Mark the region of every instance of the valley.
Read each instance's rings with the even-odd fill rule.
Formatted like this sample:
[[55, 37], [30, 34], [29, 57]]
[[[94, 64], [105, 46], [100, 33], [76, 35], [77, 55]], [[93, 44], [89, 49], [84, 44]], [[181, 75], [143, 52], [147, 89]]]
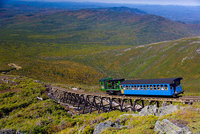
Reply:
[[[178, 7], [186, 14], [193, 14], [189, 17], [179, 14], [172, 16], [176, 10], [175, 7], [169, 6], [155, 6], [139, 5], [129, 8], [134, 5], [126, 5], [130, 7], [118, 6], [121, 4], [113, 4], [87, 3], [90, 4], [68, 2], [67, 7], [64, 3], [35, 2], [9, 0], [5, 2], [0, 2], [0, 133], [22, 134], [25, 133], [49, 133], [72, 134], [76, 133], [91, 134], [107, 134], [114, 133], [125, 134], [134, 133], [138, 134], [143, 133], [156, 133], [161, 132], [169, 134], [174, 133], [190, 133], [199, 134], [200, 130], [200, 107], [198, 99], [200, 95], [200, 28], [198, 17], [200, 15], [191, 12], [199, 9], [191, 7], [184, 8]], [[103, 78], [125, 78], [126, 80], [143, 79], [172, 78], [176, 78], [182, 76], [181, 86], [185, 92], [180, 98], [173, 98], [173, 104], [168, 104], [171, 102], [170, 98], [161, 99], [148, 97], [142, 99], [137, 97], [105, 95], [106, 91], [101, 90], [99, 84], [99, 80]], [[72, 107], [76, 106], [77, 101], [83, 107], [78, 110], [85, 110], [84, 114], [73, 113]], [[81, 98], [85, 94], [86, 99], [78, 100], [76, 97]], [[75, 99], [73, 100], [73, 93], [77, 93]], [[151, 10], [154, 7], [158, 7], [156, 11]], [[167, 16], [167, 19], [157, 15]], [[174, 9], [165, 14], [170, 8]], [[183, 100], [189, 100], [183, 104]], [[149, 13], [153, 11], [156, 15]], [[67, 94], [72, 97], [68, 99]], [[158, 106], [156, 100], [160, 101]], [[192, 99], [197, 101], [190, 102]], [[141, 10], [143, 7], [145, 11]]]

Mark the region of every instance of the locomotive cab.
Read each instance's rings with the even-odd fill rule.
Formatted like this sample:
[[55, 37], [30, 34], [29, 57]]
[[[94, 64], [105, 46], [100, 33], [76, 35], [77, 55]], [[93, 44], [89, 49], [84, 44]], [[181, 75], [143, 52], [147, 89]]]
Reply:
[[117, 94], [117, 95], [121, 94], [120, 88], [119, 84], [125, 80], [126, 79], [117, 79], [109, 78], [105, 78], [100, 80], [99, 79], [101, 90], [104, 90], [108, 93], [106, 94], [111, 94], [109, 95], [113, 94]]

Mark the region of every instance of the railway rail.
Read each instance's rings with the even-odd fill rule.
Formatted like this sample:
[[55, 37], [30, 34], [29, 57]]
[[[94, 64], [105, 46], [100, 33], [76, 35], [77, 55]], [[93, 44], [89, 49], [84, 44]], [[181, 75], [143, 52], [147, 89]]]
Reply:
[[166, 105], [167, 103], [171, 103], [178, 102], [186, 104], [191, 104], [195, 102], [200, 102], [200, 96], [181, 96], [177, 98], [162, 97], [138, 96], [125, 96], [109, 95], [102, 93], [98, 93], [88, 92], [77, 90], [70, 90], [56, 86], [49, 86], [48, 89], [48, 94], [50, 98], [62, 104], [63, 105], [67, 104], [71, 105], [80, 113], [90, 113], [94, 111], [103, 112], [108, 112], [114, 110], [127, 111], [132, 110], [130, 111], [135, 111], [142, 108], [146, 105], [149, 105], [156, 104], [158, 107], [162, 105]]

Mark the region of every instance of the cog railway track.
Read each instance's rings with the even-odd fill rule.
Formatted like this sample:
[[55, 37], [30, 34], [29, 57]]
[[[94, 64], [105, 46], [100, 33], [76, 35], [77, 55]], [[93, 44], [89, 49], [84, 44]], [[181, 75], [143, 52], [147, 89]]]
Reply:
[[63, 105], [71, 105], [80, 113], [90, 113], [94, 111], [103, 112], [108, 112], [113, 110], [128, 111], [135, 111], [142, 108], [146, 105], [149, 105], [156, 104], [158, 107], [162, 105], [166, 105], [170, 103], [178, 102], [186, 104], [191, 104], [196, 102], [200, 102], [200, 96], [180, 96], [176, 98], [168, 97], [161, 97], [141, 96], [125, 96], [109, 95], [102, 93], [98, 93], [88, 92], [77, 90], [70, 90], [63, 88], [55, 86], [52, 86], [48, 87], [48, 96], [52, 99]]

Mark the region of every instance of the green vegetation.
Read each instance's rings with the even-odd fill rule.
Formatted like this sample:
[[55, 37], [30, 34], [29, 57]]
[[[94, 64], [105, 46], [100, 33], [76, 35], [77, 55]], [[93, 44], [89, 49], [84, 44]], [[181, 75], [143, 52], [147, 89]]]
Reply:
[[[29, 133], [59, 133], [63, 134], [65, 133], [69, 134], [76, 133], [82, 133], [89, 134], [93, 132], [96, 125], [100, 123], [100, 122], [111, 121], [115, 123], [118, 122], [125, 127], [119, 128], [110, 128], [106, 129], [102, 132], [103, 134], [114, 133], [122, 134], [127, 133], [133, 133], [133, 132], [137, 134], [142, 133], [148, 133], [152, 134], [156, 132], [153, 131], [155, 123], [158, 119], [161, 120], [166, 118], [174, 122], [186, 122], [193, 132], [197, 132], [200, 130], [199, 125], [199, 104], [195, 104], [191, 106], [186, 107], [185, 110], [181, 111], [171, 114], [159, 118], [155, 116], [119, 116], [126, 113], [118, 111], [113, 111], [108, 113], [104, 113], [98, 114], [95, 112], [91, 114], [77, 115], [71, 115], [67, 114], [67, 108], [62, 106], [58, 104], [52, 100], [48, 99], [45, 89], [42, 84], [41, 84], [36, 81], [26, 77], [12, 76], [4, 76], [0, 78], [7, 78], [0, 81], [0, 86], [4, 86], [6, 85], [10, 88], [0, 90], [0, 129], [12, 129], [20, 132]], [[36, 99], [41, 96], [42, 100]]]
[[37, 43], [38, 42], [45, 43], [74, 44], [85, 45], [135, 45], [146, 44], [161, 41], [176, 39], [195, 35], [199, 35], [199, 27], [193, 27], [190, 25], [185, 24], [171, 21], [162, 17], [148, 14], [145, 14], [141, 11], [137, 9], [132, 9], [124, 7], [119, 7], [117, 8], [94, 9], [76, 10], [58, 10], [52, 9], [40, 10], [40, 12], [26, 12], [18, 14], [18, 8], [12, 10], [17, 13], [10, 16], [10, 8], [4, 8], [3, 11], [2, 19], [0, 22], [0, 36], [2, 40], [19, 40], [23, 42]]
[[8, 73], [30, 77], [44, 81], [49, 82], [71, 85], [85, 87], [87, 87], [88, 91], [91, 85], [95, 91], [94, 86], [98, 86], [98, 80], [104, 77], [122, 78], [131, 79], [165, 78], [172, 77], [183, 77], [182, 86], [188, 95], [199, 95], [200, 91], [199, 87], [200, 79], [200, 74], [199, 70], [200, 66], [199, 52], [197, 51], [200, 47], [199, 42], [200, 42], [200, 38], [195, 37], [191, 38], [184, 38], [179, 40], [164, 42], [141, 46], [133, 47], [135, 46], [114, 46], [96, 45], [58, 44], [54, 43], [50, 44], [44, 43], [32, 43], [21, 45], [20, 41], [1, 41], [0, 58], [0, 70], [6, 70], [11, 68], [7, 65], [10, 63], [15, 63], [23, 68], [19, 70], [13, 70]]
[[[10, 92], [2, 93], [0, 91], [0, 129], [7, 128], [16, 130], [20, 130], [20, 132], [33, 133], [47, 133], [58, 132], [64, 129], [73, 129], [74, 133], [78, 131], [77, 129], [81, 127], [82, 125], [85, 126], [83, 130], [80, 130], [84, 133], [92, 132], [94, 125], [102, 121], [109, 119], [116, 119], [116, 115], [120, 115], [122, 113], [118, 111], [108, 113], [103, 113], [99, 115], [95, 114], [77, 115], [72, 117], [71, 115], [67, 114], [65, 108], [61, 106], [53, 101], [47, 98], [45, 93], [45, 89], [42, 84], [36, 82], [31, 79], [25, 77], [9, 76], [8, 81], [13, 83], [9, 87]], [[7, 83], [1, 81], [1, 87]], [[42, 97], [44, 100], [38, 100], [37, 97]], [[13, 89], [17, 89], [17, 92], [12, 92]], [[87, 126], [87, 124], [91, 124], [93, 126]], [[7, 90], [9, 89], [4, 89]]]
[[114, 133], [121, 134], [128, 134], [133, 133], [133, 132], [137, 134], [142, 133], [147, 133], [151, 134], [155, 133], [154, 130], [154, 126], [156, 122], [158, 119], [158, 117], [154, 116], [140, 116], [132, 117], [134, 116], [129, 116], [124, 120], [122, 120], [124, 124], [122, 125], [128, 126], [129, 129], [125, 128], [119, 129], [113, 128], [109, 128], [105, 130], [101, 133], [104, 134]]
[[196, 103], [195, 105], [194, 103], [192, 107], [187, 107], [183, 110], [178, 111], [178, 112], [163, 116], [163, 117], [158, 120], [167, 119], [168, 119], [174, 123], [185, 124], [189, 126], [191, 128], [192, 128], [193, 133], [196, 133], [200, 131], [200, 116], [199, 112], [200, 107], [199, 103]]
[[[151, 15], [137, 15], [130, 13], [126, 13], [104, 10], [93, 10], [65, 11], [56, 10], [40, 12], [36, 12], [31, 15], [27, 15], [24, 13], [1, 19], [0, 22], [0, 72], [9, 71], [8, 74], [17, 76], [7, 76], [6, 80], [0, 79], [0, 129], [8, 128], [27, 133], [76, 133], [80, 132], [85, 134], [93, 132], [95, 125], [101, 122], [110, 120], [116, 122], [123, 113], [118, 111], [113, 111], [109, 113], [96, 114], [96, 113], [72, 116], [66, 113], [67, 108], [59, 105], [47, 97], [44, 86], [33, 79], [37, 79], [42, 81], [56, 83], [61, 86], [69, 88], [74, 87], [82, 88], [84, 90], [97, 92], [98, 88], [98, 80], [104, 77], [134, 79], [174, 77], [183, 77], [182, 86], [187, 95], [200, 95], [200, 90], [199, 86], [200, 80], [200, 55], [200, 37], [185, 38], [177, 40], [146, 45], [142, 44], [189, 36], [195, 32], [190, 26], [183, 24], [169, 21], [163, 18]], [[128, 133], [132, 132], [139, 133], [153, 133], [154, 124], [159, 117], [151, 116], [145, 117], [129, 117], [121, 121], [122, 125], [128, 126], [128, 129], [123, 128], [119, 129], [109, 128], [102, 133]], [[199, 110], [195, 111], [187, 109], [183, 112], [178, 112], [166, 117], [173, 121], [178, 117], [187, 122], [194, 132], [200, 129], [198, 126], [199, 122]], [[20, 70], [10, 70], [13, 69], [7, 65], [13, 63], [22, 67]], [[4, 9], [4, 15], [7, 16], [6, 11], [9, 9]], [[44, 98], [38, 101], [37, 97]], [[195, 108], [200, 106], [194, 106]]]
[[[60, 10], [47, 10], [33, 13], [31, 16], [23, 12], [9, 17], [3, 17], [0, 24], [0, 72], [11, 69], [7, 64], [14, 63], [22, 67], [20, 70], [12, 70], [7, 74], [12, 74], [29, 77], [47, 82], [66, 84], [92, 85], [93, 86], [98, 84], [98, 80], [104, 77], [135, 79], [161, 78], [172, 77], [183, 77], [183, 89], [188, 93], [192, 95], [199, 94], [200, 90], [199, 88], [200, 76], [199, 67], [200, 69], [199, 49], [200, 38], [195, 37], [191, 38], [185, 38], [173, 41], [163, 42], [141, 46], [142, 44], [171, 39], [176, 39], [181, 37], [190, 36], [193, 30], [187, 25], [170, 21], [161, 17], [145, 14], [136, 10], [131, 11], [127, 8], [110, 8], [106, 9], [94, 9], [70, 11]], [[3, 9], [4, 16], [10, 9]]]

